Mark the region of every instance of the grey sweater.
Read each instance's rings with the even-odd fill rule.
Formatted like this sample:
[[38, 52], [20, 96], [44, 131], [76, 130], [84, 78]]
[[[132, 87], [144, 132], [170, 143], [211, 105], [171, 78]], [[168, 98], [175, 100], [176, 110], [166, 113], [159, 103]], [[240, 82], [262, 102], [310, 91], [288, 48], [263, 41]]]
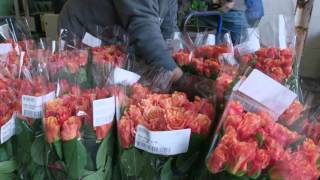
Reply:
[[96, 27], [98, 26], [102, 27], [116, 25], [120, 25], [128, 32], [131, 42], [134, 46], [138, 55], [148, 63], [165, 69], [172, 70], [177, 67], [168, 48], [165, 40], [169, 38], [173, 32], [177, 31], [177, 0], [68, 0], [60, 15], [59, 22], [59, 28], [67, 29], [70, 31], [75, 33], [78, 37], [82, 38], [86, 32], [96, 35]]

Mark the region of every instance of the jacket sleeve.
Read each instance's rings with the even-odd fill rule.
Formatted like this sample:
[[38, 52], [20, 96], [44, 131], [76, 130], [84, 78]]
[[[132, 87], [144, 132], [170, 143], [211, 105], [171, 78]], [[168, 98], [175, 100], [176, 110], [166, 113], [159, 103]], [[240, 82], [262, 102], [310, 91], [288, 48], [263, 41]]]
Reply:
[[82, 24], [81, 23], [77, 12], [76, 9], [80, 9], [81, 3], [76, 3], [76, 0], [68, 0], [64, 6], [59, 16], [58, 25], [58, 32], [62, 29], [66, 29], [73, 33], [78, 37], [81, 38], [83, 35], [85, 31], [85, 30]]
[[162, 67], [168, 70], [173, 70], [176, 66], [176, 65], [167, 46], [166, 42], [162, 34], [161, 27], [161, 20], [159, 16], [159, 4], [158, 0], [113, 0], [113, 2], [117, 11], [123, 26], [125, 27], [129, 34], [131, 43], [133, 43], [135, 47], [137, 54], [143, 58], [149, 64], [154, 65], [161, 68]]
[[165, 39], [169, 39], [173, 37], [172, 36], [174, 32], [178, 32], [179, 30], [177, 23], [177, 16], [178, 8], [178, 4], [177, 0], [169, 0], [169, 5], [167, 6], [171, 8], [168, 9], [168, 12], [161, 26], [162, 33]]

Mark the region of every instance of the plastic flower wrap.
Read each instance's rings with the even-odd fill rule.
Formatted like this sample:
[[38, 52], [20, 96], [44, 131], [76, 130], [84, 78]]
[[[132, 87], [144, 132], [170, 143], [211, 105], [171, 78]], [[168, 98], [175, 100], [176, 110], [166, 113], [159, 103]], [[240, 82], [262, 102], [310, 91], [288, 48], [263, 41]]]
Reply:
[[215, 89], [216, 95], [218, 100], [221, 101], [225, 98], [228, 92], [237, 81], [239, 78], [237, 79], [238, 76], [240, 71], [238, 66], [234, 65], [224, 64], [221, 69], [216, 80]]
[[277, 16], [265, 16], [257, 28], [258, 29], [250, 29], [248, 41], [241, 44], [235, 48], [238, 53], [239, 61], [245, 66], [250, 66], [258, 69], [277, 81], [288, 87], [296, 92], [299, 90], [298, 78], [299, 66], [300, 62], [296, 59], [295, 54], [295, 44], [296, 38], [294, 21], [294, 17], [281, 14]]
[[[50, 162], [48, 162], [50, 166], [58, 166], [60, 170], [66, 173], [65, 178], [88, 178], [92, 177], [111, 178], [113, 151], [113, 122], [115, 111], [115, 99], [112, 95], [116, 87], [87, 89], [82, 89], [78, 86], [68, 84], [67, 80], [60, 80], [60, 90], [61, 96], [48, 102], [45, 106], [45, 116], [43, 120], [45, 135], [46, 133], [46, 141], [54, 151], [49, 153], [51, 157], [56, 157]], [[49, 168], [53, 173], [55, 168]], [[92, 173], [85, 173], [89, 171]]]
[[[188, 47], [191, 45], [185, 47], [185, 48], [181, 50], [179, 46], [177, 51], [177, 47], [174, 47], [173, 58], [181, 68], [185, 71], [196, 75], [200, 75], [215, 80], [221, 68], [222, 64], [220, 59], [222, 55], [227, 54], [233, 54], [233, 46], [229, 34], [225, 35], [222, 44], [213, 45], [206, 42], [212, 41], [208, 37], [202, 35], [204, 34], [198, 33], [195, 42], [192, 42], [192, 48]], [[180, 37], [173, 41], [179, 41], [179, 44], [183, 45], [187, 44], [185, 40]]]
[[56, 84], [50, 81], [47, 64], [48, 59], [49, 55], [46, 51], [39, 50], [33, 51], [32, 55], [30, 54], [30, 67], [22, 66], [21, 68], [20, 77], [22, 78], [15, 79], [11, 85], [18, 93], [19, 101], [19, 112], [23, 119], [24, 118], [37, 119], [41, 119], [43, 114], [42, 107], [44, 103], [51, 99], [55, 98], [56, 92], [55, 93], [56, 88]]
[[241, 63], [246, 64], [252, 65], [256, 68], [260, 70], [271, 77], [275, 80], [281, 83], [283, 83], [287, 80], [293, 75], [293, 71], [294, 59], [293, 52], [292, 50], [288, 48], [284, 49], [276, 48], [262, 48], [253, 54], [244, 55], [241, 59]]
[[[226, 178], [230, 178], [234, 177], [260, 179], [260, 178], [281, 179], [290, 179], [294, 180], [305, 179], [317, 179], [320, 175], [320, 170], [317, 163], [320, 157], [320, 150], [313, 140], [305, 136], [301, 129], [297, 129], [297, 125], [304, 121], [301, 117], [304, 110], [303, 106], [297, 101], [292, 102], [279, 117], [275, 114], [274, 107], [270, 108], [264, 104], [266, 101], [259, 102], [252, 97], [245, 95], [244, 92], [247, 92], [241, 83], [236, 90], [234, 90], [221, 118], [220, 123], [215, 135], [211, 149], [207, 157], [207, 167], [212, 174]], [[275, 107], [280, 100], [275, 98], [273, 104]], [[271, 98], [277, 96], [267, 96]]]
[[210, 78], [215, 79], [219, 71], [221, 66], [221, 62], [219, 60], [219, 56], [225, 53], [230, 53], [230, 49], [225, 45], [205, 45], [200, 47], [199, 47], [193, 52], [195, 53], [191, 53], [187, 50], [181, 50], [173, 54], [173, 58], [175, 59], [179, 66], [181, 66], [185, 71], [204, 76]]
[[127, 61], [127, 54], [123, 49], [121, 46], [115, 45], [107, 45], [107, 46], [92, 48], [92, 65], [91, 72], [92, 70], [93, 81], [94, 85], [99, 86], [104, 83], [108, 81], [111, 77], [109, 76], [112, 74], [112, 70], [117, 67], [118, 68], [125, 68]]
[[198, 154], [201, 150], [200, 146], [204, 145], [210, 133], [215, 113], [214, 107], [209, 100], [196, 97], [194, 101], [188, 100], [186, 94], [179, 92], [175, 92], [172, 94], [161, 94], [155, 93], [139, 84], [134, 84], [131, 89], [129, 99], [129, 103], [124, 113], [121, 117], [118, 123], [118, 135], [120, 146], [119, 162], [122, 177], [127, 178], [135, 178], [150, 179], [159, 177], [164, 178], [168, 178], [179, 177], [176, 171], [181, 172], [180, 177], [187, 177], [190, 173], [190, 168], [200, 161], [200, 155]]
[[18, 167], [17, 163], [13, 154], [12, 143], [12, 138], [16, 132], [16, 125], [15, 111], [17, 110], [16, 103], [17, 99], [17, 95], [10, 85], [11, 81], [12, 80], [0, 78], [0, 96], [1, 100], [0, 105], [0, 153], [1, 157], [0, 162], [4, 165], [3, 169], [0, 173], [1, 177], [14, 177], [14, 172]]
[[83, 88], [87, 88], [91, 87], [91, 84], [88, 77], [87, 70], [88, 56], [88, 52], [85, 50], [62, 50], [58, 52], [57, 52], [50, 56], [50, 58], [48, 64], [48, 68], [50, 76], [51, 77], [53, 81], [57, 81], [60, 79], [67, 79], [70, 84], [74, 84], [79, 85]]

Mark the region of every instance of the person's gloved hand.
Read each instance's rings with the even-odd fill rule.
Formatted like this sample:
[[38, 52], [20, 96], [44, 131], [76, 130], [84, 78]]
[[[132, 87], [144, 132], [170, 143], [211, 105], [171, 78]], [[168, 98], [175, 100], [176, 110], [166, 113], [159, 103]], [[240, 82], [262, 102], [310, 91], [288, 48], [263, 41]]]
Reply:
[[183, 75], [183, 71], [178, 67], [173, 70], [173, 74], [172, 81], [175, 82], [179, 80], [179, 78], [180, 80]]
[[212, 95], [214, 91], [214, 81], [200, 76], [193, 75], [188, 73], [184, 73], [182, 77], [177, 81], [173, 83], [172, 88], [173, 91], [179, 91], [184, 92], [190, 97], [188, 98], [192, 98], [195, 96], [208, 97]]

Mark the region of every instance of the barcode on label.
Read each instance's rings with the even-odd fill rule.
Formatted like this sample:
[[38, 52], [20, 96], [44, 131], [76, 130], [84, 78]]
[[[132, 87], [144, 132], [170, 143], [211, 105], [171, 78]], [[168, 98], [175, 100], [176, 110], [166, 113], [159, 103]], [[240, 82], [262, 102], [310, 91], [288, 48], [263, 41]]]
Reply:
[[10, 120], [5, 124], [1, 127], [0, 133], [0, 137], [1, 143], [2, 144], [9, 140], [15, 133], [15, 115], [16, 117], [15, 113]]
[[35, 98], [26, 96], [23, 96], [23, 100], [22, 98], [23, 102], [26, 102], [35, 104], [37, 102]]
[[251, 103], [242, 101], [241, 103], [245, 108], [245, 110], [251, 112], [255, 112], [259, 111], [259, 109], [256, 104]]
[[152, 145], [137, 141], [136, 143], [136, 147], [146, 151], [149, 152], [159, 154], [170, 154], [171, 150], [169, 148], [163, 147], [158, 147], [152, 146]]
[[36, 97], [34, 96], [23, 95], [22, 98], [22, 112], [23, 116], [31, 118], [38, 119], [42, 117], [43, 113], [43, 104], [55, 98], [55, 93], [54, 91], [45, 95]]
[[39, 112], [27, 110], [23, 110], [23, 116], [29, 117], [32, 118], [36, 118], [37, 119], [42, 117], [42, 111]]
[[180, 154], [188, 151], [189, 144], [191, 133], [191, 129], [186, 129], [170, 131], [150, 131], [142, 125], [138, 125], [137, 128], [135, 139], [135, 147], [150, 153], [167, 156]]

